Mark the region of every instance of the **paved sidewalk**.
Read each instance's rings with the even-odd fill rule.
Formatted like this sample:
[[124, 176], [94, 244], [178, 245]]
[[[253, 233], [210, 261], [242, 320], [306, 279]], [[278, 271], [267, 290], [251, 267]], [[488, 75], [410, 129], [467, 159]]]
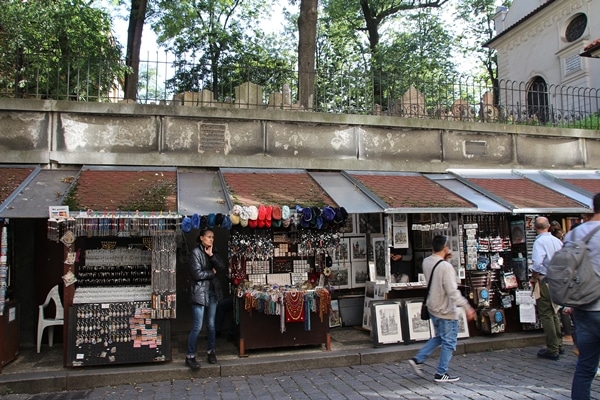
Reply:
[[[246, 400], [281, 399], [422, 399], [534, 399], [558, 400], [570, 398], [570, 385], [576, 359], [569, 346], [559, 361], [539, 359], [536, 355], [540, 345], [455, 355], [451, 363], [451, 373], [460, 376], [461, 380], [454, 383], [436, 383], [432, 380], [438, 358], [430, 358], [425, 364], [426, 380], [415, 375], [406, 361], [303, 370], [290, 372], [224, 377], [210, 377], [164, 380], [157, 373], [155, 382], [139, 384], [134, 383], [114, 386], [107, 386], [94, 389], [31, 395], [23, 394], [11, 394], [4, 396], [2, 400], [51, 400], [78, 399], [87, 400], [132, 399], [157, 400], [204, 399], [242, 399]], [[600, 379], [596, 379], [593, 385], [592, 398], [600, 398]]]

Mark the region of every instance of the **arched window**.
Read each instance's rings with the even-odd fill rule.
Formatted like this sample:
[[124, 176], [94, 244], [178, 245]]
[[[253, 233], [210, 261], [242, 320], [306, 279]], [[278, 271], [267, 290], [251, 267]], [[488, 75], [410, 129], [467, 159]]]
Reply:
[[536, 76], [530, 84], [527, 95], [527, 100], [528, 118], [532, 120], [536, 120], [540, 123], [546, 123], [548, 120], [550, 115], [548, 105], [548, 100], [547, 85], [545, 81], [542, 77]]

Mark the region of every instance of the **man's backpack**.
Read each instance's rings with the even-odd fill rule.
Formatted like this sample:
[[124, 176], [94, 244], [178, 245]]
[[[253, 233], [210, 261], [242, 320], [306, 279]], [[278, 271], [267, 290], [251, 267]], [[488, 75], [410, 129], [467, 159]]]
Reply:
[[[591, 261], [590, 252], [588, 245], [589, 240], [600, 230], [600, 225], [590, 232], [586, 236], [579, 240], [574, 239], [566, 242], [563, 247], [554, 254], [547, 267], [545, 282], [548, 284], [550, 296], [555, 304], [571, 307], [578, 307], [586, 305], [600, 299], [600, 276], [594, 269]], [[572, 236], [576, 236], [576, 231], [574, 231]]]

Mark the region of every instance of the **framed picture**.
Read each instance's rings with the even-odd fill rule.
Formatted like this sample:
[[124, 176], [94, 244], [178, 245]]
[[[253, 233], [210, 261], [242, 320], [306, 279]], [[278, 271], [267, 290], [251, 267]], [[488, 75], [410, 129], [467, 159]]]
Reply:
[[351, 269], [349, 265], [350, 263], [346, 264], [342, 264], [338, 265], [335, 261], [331, 269], [331, 274], [328, 279], [328, 284], [338, 289], [350, 288], [350, 273]]
[[341, 326], [342, 323], [339, 308], [339, 303], [337, 299], [335, 300], [331, 300], [331, 311], [329, 317], [329, 327], [336, 327]]
[[407, 223], [407, 214], [403, 213], [394, 213], [393, 215], [392, 213], [393, 219], [393, 224], [396, 225], [406, 225]]
[[363, 319], [362, 328], [370, 331], [372, 327], [371, 316], [371, 302], [377, 300], [383, 300], [385, 294], [381, 294], [382, 290], [381, 287], [386, 285], [379, 285], [374, 282], [370, 281], [365, 283], [365, 293], [363, 311]]
[[409, 248], [408, 230], [408, 226], [393, 226], [393, 248]]
[[351, 268], [352, 276], [352, 280], [351, 284], [352, 288], [365, 287], [365, 285], [369, 280], [369, 276], [368, 265], [366, 261], [364, 262], [353, 262]]
[[373, 341], [375, 347], [382, 344], [399, 343], [403, 341], [402, 337], [401, 314], [402, 302], [386, 301], [387, 300], [379, 301], [375, 300], [371, 302], [371, 311], [372, 333]]
[[516, 221], [511, 221], [511, 238], [512, 244], [518, 244], [525, 243], [526, 239], [525, 232], [525, 224], [523, 220], [520, 220]]
[[422, 320], [420, 316], [422, 301], [408, 301], [405, 303], [408, 328], [409, 340], [419, 341], [431, 339], [430, 320]]
[[469, 332], [467, 315], [466, 314], [466, 310], [462, 307], [457, 307], [459, 315], [458, 326], [458, 338], [466, 338], [470, 336]]
[[345, 238], [340, 238], [339, 241], [338, 246], [332, 251], [330, 255], [334, 264], [335, 265], [338, 261], [340, 265], [350, 261], [349, 244], [349, 239]]
[[372, 246], [374, 258], [373, 262], [375, 271], [375, 280], [386, 280], [386, 268], [388, 256], [388, 251], [386, 246], [386, 242], [384, 237], [374, 237], [372, 240]]
[[351, 249], [350, 247], [351, 261], [367, 261], [367, 256], [366, 237], [359, 237], [357, 238], [351, 238], [350, 241]]

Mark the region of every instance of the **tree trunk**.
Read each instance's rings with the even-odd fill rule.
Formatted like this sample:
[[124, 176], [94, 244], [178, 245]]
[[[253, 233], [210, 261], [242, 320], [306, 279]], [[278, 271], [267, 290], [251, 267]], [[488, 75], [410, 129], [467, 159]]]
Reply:
[[299, 41], [298, 48], [299, 80], [299, 100], [301, 105], [308, 110], [313, 108], [314, 96], [315, 68], [316, 39], [317, 23], [317, 12], [318, 0], [301, 0], [300, 13], [298, 20]]
[[137, 100], [137, 89], [139, 77], [139, 69], [140, 53], [142, 36], [146, 13], [147, 5], [147, 0], [131, 0], [131, 9], [129, 21], [126, 60], [126, 65], [132, 68], [132, 72], [125, 77], [125, 84], [124, 95], [125, 99]]

